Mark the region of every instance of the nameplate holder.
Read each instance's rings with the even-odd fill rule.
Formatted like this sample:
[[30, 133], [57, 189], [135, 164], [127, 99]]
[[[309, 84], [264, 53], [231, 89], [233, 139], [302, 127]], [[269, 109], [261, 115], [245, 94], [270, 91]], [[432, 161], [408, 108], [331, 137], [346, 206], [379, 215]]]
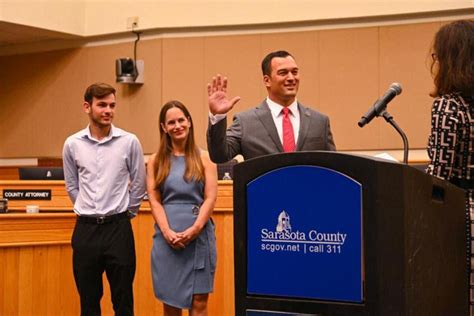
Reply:
[[5, 198], [9, 200], [51, 200], [52, 197], [51, 190], [35, 190], [29, 189], [25, 190], [17, 189], [4, 189], [3, 192], [3, 198]]

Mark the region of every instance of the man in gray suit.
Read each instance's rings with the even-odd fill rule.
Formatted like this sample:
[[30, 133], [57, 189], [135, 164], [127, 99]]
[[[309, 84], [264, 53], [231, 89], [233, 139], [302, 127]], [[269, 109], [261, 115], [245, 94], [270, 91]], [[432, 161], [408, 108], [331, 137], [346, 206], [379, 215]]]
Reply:
[[[235, 97], [229, 100], [226, 93], [227, 85], [227, 79], [217, 75], [208, 86], [208, 96], [210, 113], [207, 135], [207, 143], [211, 159], [217, 163], [224, 163], [240, 153], [246, 159], [274, 153], [294, 151], [336, 150], [332, 134], [330, 129], [329, 118], [321, 113], [304, 106], [296, 100], [299, 83], [299, 69], [292, 55], [285, 51], [278, 51], [268, 54], [262, 61], [263, 80], [269, 96], [257, 107], [235, 115], [232, 125], [226, 130], [226, 115], [241, 98]], [[289, 142], [293, 144], [288, 145], [287, 134], [290, 134]]]

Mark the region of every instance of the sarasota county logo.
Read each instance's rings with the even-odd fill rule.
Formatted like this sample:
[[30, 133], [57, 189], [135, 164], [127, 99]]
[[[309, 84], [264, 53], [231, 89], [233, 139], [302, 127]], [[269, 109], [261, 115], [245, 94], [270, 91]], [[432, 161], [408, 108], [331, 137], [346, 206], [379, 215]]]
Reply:
[[278, 218], [278, 222], [276, 227], [276, 231], [279, 232], [291, 232], [290, 216], [289, 216], [287, 212], [283, 210], [279, 215]]
[[293, 229], [290, 219], [290, 214], [285, 210], [281, 210], [277, 218], [277, 223], [274, 229], [262, 228], [260, 232], [261, 250], [273, 252], [291, 252], [314, 253], [326, 253], [339, 254], [343, 251], [343, 247], [348, 237], [347, 233], [339, 231], [335, 231], [332, 229], [310, 226], [310, 229]]

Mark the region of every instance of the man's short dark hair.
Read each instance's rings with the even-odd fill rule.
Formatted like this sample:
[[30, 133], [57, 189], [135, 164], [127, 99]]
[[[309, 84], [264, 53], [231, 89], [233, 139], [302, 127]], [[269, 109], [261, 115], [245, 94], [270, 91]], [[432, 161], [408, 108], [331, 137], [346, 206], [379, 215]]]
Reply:
[[94, 97], [98, 99], [101, 99], [111, 94], [115, 95], [116, 91], [113, 87], [105, 83], [94, 83], [87, 88], [84, 95], [84, 101], [90, 104], [92, 104], [93, 100]]
[[261, 66], [263, 75], [271, 75], [271, 62], [273, 58], [278, 57], [284, 58], [290, 56], [294, 58], [289, 52], [282, 50], [278, 51], [277, 51], [269, 53], [262, 61]]

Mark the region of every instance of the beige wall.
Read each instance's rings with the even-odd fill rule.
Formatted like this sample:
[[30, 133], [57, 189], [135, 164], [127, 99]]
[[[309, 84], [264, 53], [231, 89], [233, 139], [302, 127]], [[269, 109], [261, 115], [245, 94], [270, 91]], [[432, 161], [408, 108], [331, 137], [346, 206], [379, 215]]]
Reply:
[[[141, 1], [131, 0], [118, 2], [113, 0], [105, 1], [85, 0], [86, 17], [85, 36], [107, 34], [126, 31], [126, 21], [128, 17], [135, 16], [139, 17], [139, 25], [141, 29], [169, 28], [177, 27], [188, 28], [207, 26], [252, 25], [261, 24], [312, 21], [393, 15], [473, 8], [473, 2], [469, 0], [433, 0], [401, 1], [373, 0], [369, 1], [351, 0], [233, 0], [188, 0], [172, 1], [168, 0], [148, 1]], [[113, 12], [109, 23], [103, 23], [102, 13], [109, 10]]]
[[52, 0], [0, 0], [0, 21], [18, 24], [49, 30], [79, 35], [84, 34], [85, 28], [85, 7], [83, 1], [69, 0], [62, 0], [58, 1]]
[[415, 1], [395, 0], [372, 0], [368, 1], [352, 0], [221, 0], [120, 0], [60, 0], [0, 0], [0, 21], [24, 25], [82, 36], [91, 36], [127, 32], [127, 18], [132, 17], [139, 17], [139, 29], [144, 30], [175, 28], [189, 28], [207, 26], [252, 25], [274, 23], [299, 22], [366, 17], [370, 17], [467, 9], [473, 9], [473, 0], [419, 0]]
[[[138, 45], [139, 58], [145, 61], [145, 84], [141, 86], [116, 84], [118, 103], [115, 124], [137, 134], [146, 153], [155, 152], [158, 142], [157, 118], [161, 104], [171, 99], [179, 99], [189, 107], [195, 121], [196, 135], [199, 145], [205, 148], [205, 131], [207, 124], [206, 84], [211, 76], [219, 72], [229, 77], [229, 94], [242, 96], [234, 111], [241, 111], [259, 104], [266, 95], [261, 79], [260, 62], [263, 56], [271, 50], [288, 49], [296, 58], [302, 74], [299, 101], [329, 115], [338, 150], [392, 149], [403, 148], [399, 135], [382, 119], [378, 119], [362, 129], [356, 125], [360, 117], [387, 88], [391, 82], [401, 82], [404, 92], [390, 103], [389, 111], [407, 134], [412, 148], [424, 148], [429, 130], [429, 117], [431, 98], [427, 95], [433, 85], [427, 63], [431, 41], [441, 22], [414, 24], [329, 30], [302, 31], [265, 34], [200, 36], [143, 40]], [[0, 89], [0, 118], [0, 158], [19, 157], [60, 156], [64, 138], [87, 125], [87, 117], [82, 111], [82, 94], [87, 85], [98, 80], [114, 84], [115, 78], [114, 62], [116, 58], [130, 55], [133, 50], [133, 42], [48, 52], [0, 57], [0, 68], [4, 75]]]

